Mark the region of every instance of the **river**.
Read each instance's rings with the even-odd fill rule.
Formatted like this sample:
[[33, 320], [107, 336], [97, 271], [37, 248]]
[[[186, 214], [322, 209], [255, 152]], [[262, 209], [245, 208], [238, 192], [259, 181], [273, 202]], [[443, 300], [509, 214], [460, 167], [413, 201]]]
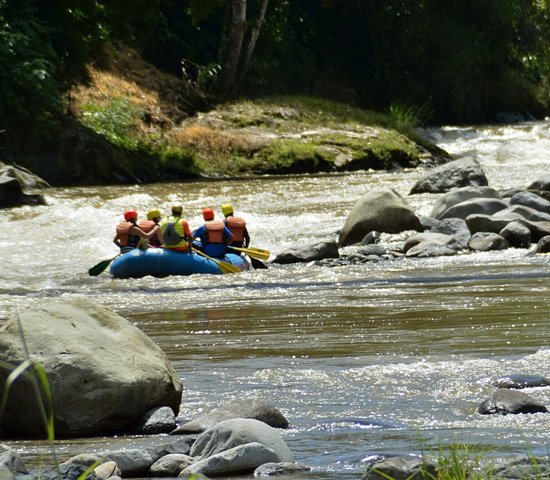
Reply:
[[[437, 195], [407, 195], [424, 170], [404, 170], [396, 172], [359, 172], [335, 175], [312, 175], [244, 180], [105, 187], [57, 188], [46, 191], [48, 206], [16, 208], [0, 212], [1, 244], [3, 273], [0, 288], [0, 317], [46, 299], [61, 300], [85, 296], [123, 314], [163, 348], [183, 380], [184, 390], [179, 420], [191, 419], [235, 399], [258, 398], [280, 408], [292, 427], [281, 433], [298, 461], [314, 468], [305, 478], [359, 479], [366, 461], [376, 455], [444, 450], [453, 443], [474, 443], [488, 448], [493, 455], [525, 451], [546, 455], [550, 434], [548, 415], [480, 416], [475, 408], [495, 390], [490, 381], [503, 374], [522, 373], [550, 377], [549, 256], [525, 256], [525, 250], [468, 254], [434, 259], [406, 259], [350, 266], [328, 267], [300, 265], [273, 266], [236, 275], [175, 277], [165, 279], [113, 280], [107, 273], [89, 278], [87, 269], [118, 252], [113, 244], [114, 227], [126, 207], [135, 207], [142, 214], [154, 206], [167, 213], [171, 204], [180, 201], [193, 229], [200, 224], [202, 206], [231, 202], [248, 223], [253, 245], [270, 250], [274, 255], [288, 247], [324, 238], [339, 230], [356, 199], [373, 187], [394, 187], [419, 215], [428, 215]], [[509, 126], [447, 127], [427, 132], [443, 148], [456, 156], [476, 155], [494, 189], [522, 188], [550, 171], [550, 121]], [[155, 438], [119, 437], [57, 442], [61, 458], [99, 448], [117, 448], [138, 443], [154, 443]], [[31, 460], [45, 448], [41, 442], [13, 442], [9, 443]], [[530, 395], [550, 407], [550, 387], [525, 390]]]

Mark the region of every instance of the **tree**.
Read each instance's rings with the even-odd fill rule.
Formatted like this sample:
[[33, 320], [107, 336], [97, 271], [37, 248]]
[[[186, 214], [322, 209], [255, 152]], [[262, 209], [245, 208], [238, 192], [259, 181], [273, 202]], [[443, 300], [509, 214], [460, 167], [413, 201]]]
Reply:
[[[265, 21], [269, 0], [227, 0], [225, 7], [223, 30], [220, 35], [219, 56], [218, 60], [221, 67], [220, 92], [225, 96], [231, 96], [237, 91], [245, 76], [259, 36]], [[219, 8], [223, 2], [216, 0], [203, 1], [197, 0], [189, 0], [189, 6], [188, 11], [197, 23], [209, 16]]]

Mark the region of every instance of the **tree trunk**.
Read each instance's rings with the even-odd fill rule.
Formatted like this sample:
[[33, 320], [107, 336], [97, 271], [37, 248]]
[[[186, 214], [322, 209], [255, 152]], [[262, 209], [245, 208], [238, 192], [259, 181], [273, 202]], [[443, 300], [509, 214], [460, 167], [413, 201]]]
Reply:
[[244, 35], [246, 28], [246, 18], [247, 0], [231, 0], [230, 13], [229, 31], [227, 36], [225, 48], [222, 48], [223, 52], [222, 71], [222, 93], [227, 96], [235, 90], [237, 83], [237, 77]]
[[238, 80], [236, 87], [238, 88], [242, 82], [246, 73], [250, 59], [255, 48], [257, 40], [259, 36], [262, 27], [265, 20], [266, 12], [269, 4], [269, 0], [262, 0], [258, 17], [251, 32], [247, 43], [244, 57], [240, 64], [240, 72]]

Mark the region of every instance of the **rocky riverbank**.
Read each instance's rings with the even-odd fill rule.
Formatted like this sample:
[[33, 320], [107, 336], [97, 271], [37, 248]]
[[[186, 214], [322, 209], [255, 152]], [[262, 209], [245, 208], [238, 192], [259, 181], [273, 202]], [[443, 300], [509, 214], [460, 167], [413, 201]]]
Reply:
[[[86, 435], [148, 435], [148, 446], [83, 452], [56, 466], [54, 454], [37, 467], [28, 469], [16, 446], [0, 445], [0, 476], [9, 480], [75, 480], [85, 477], [96, 479], [188, 477], [199, 474], [210, 476], [269, 476], [280, 475], [310, 478], [313, 467], [307, 464], [307, 453], [301, 451], [302, 461], [297, 463], [281, 432], [293, 424], [277, 408], [258, 400], [238, 400], [176, 426], [176, 417], [182, 397], [182, 386], [165, 356], [152, 341], [123, 318], [105, 308], [86, 300], [47, 302], [40, 307], [25, 311], [1, 325], [0, 359], [15, 366], [35, 362], [28, 375], [12, 384], [5, 414], [0, 421], [0, 436], [7, 442], [13, 437], [33, 438], [44, 436], [51, 426], [59, 435], [71, 438]], [[493, 457], [466, 448], [462, 451], [431, 453], [421, 456], [375, 455], [365, 466], [364, 479], [446, 478], [459, 461], [466, 477], [474, 472], [487, 471], [507, 479], [539, 478], [550, 470], [550, 459], [529, 456]], [[517, 389], [547, 388], [550, 382], [540, 376], [515, 374], [494, 378], [495, 394], [481, 402], [474, 415], [495, 414], [545, 414], [547, 408]], [[32, 390], [33, 371], [44, 373], [41, 380], [44, 397], [44, 419], [34, 406], [37, 390]], [[0, 369], [2, 385], [7, 385], [6, 370]], [[26, 348], [22, 345], [20, 328], [25, 332]]]

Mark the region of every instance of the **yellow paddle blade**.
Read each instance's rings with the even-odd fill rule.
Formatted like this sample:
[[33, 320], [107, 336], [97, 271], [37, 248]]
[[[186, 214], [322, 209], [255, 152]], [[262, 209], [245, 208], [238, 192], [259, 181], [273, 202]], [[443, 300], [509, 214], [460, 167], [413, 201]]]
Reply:
[[241, 271], [239, 268], [227, 262], [220, 261], [214, 258], [207, 255], [203, 252], [197, 249], [193, 248], [193, 252], [198, 254], [212, 261], [217, 264], [220, 269], [222, 273], [226, 274], [227, 273], [240, 273]]
[[254, 247], [230, 247], [230, 248], [244, 253], [253, 258], [261, 260], [268, 260], [270, 254], [269, 250], [262, 249]]

